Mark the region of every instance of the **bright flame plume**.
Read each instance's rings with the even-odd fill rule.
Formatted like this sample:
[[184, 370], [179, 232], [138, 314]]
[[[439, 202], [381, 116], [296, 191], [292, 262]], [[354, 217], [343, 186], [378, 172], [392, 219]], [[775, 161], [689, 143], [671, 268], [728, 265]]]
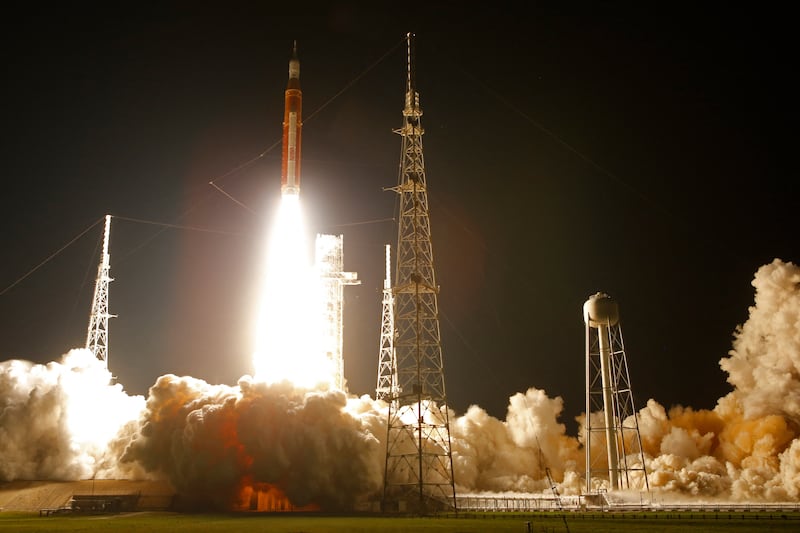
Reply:
[[299, 196], [285, 193], [281, 198], [279, 209], [271, 230], [266, 250], [265, 272], [258, 320], [255, 326], [255, 351], [253, 360], [256, 380], [271, 383], [288, 381], [297, 386], [307, 388], [332, 385], [334, 377], [334, 370], [331, 360], [323, 354], [322, 293], [318, 277], [310, 259], [310, 253]]

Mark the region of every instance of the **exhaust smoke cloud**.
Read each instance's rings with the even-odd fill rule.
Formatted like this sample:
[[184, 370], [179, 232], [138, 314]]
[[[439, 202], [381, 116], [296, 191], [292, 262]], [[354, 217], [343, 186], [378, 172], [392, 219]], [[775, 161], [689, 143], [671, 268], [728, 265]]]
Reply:
[[[40, 366], [15, 359], [0, 364], [0, 479], [160, 478], [169, 480], [186, 506], [227, 509], [271, 509], [284, 499], [296, 508], [347, 509], [364, 500], [380, 498], [385, 452], [386, 404], [365, 396], [358, 398], [327, 387], [303, 388], [286, 381], [273, 383], [244, 376], [236, 386], [212, 385], [193, 377], [161, 376], [151, 388], [147, 397], [128, 396], [88, 351], [72, 350], [59, 361]], [[676, 405], [667, 409], [652, 398], [637, 413], [651, 489], [664, 498], [800, 501], [800, 266], [777, 260], [758, 269], [754, 277], [755, 299], [747, 321], [736, 329], [731, 351], [720, 363], [734, 389], [709, 410]], [[550, 492], [544, 469], [548, 468], [561, 494], [579, 494], [585, 486], [582, 436], [569, 436], [559, 418], [564, 407], [561, 397], [550, 398], [543, 390], [533, 388], [510, 397], [505, 421], [493, 417], [477, 405], [450, 417], [455, 477], [458, 493]]]

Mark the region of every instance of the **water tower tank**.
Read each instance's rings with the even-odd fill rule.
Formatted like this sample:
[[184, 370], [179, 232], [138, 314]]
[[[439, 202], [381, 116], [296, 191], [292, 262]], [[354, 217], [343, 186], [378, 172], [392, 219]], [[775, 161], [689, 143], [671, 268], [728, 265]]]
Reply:
[[596, 328], [600, 326], [612, 326], [617, 324], [619, 320], [619, 312], [617, 303], [608, 295], [604, 293], [598, 292], [590, 297], [583, 305], [585, 323], [591, 327]]

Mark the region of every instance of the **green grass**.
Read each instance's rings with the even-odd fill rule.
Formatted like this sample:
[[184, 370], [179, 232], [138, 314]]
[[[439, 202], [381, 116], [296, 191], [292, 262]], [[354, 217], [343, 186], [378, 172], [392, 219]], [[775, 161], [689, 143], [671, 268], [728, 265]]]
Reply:
[[225, 514], [134, 513], [128, 514], [89, 516], [60, 516], [42, 517], [32, 513], [0, 513], [0, 531], [19, 532], [86, 532], [99, 531], [144, 532], [148, 533], [201, 531], [205, 532], [334, 533], [356, 533], [379, 532], [395, 533], [420, 532], [443, 533], [506, 532], [527, 533], [529, 522], [531, 533], [585, 533], [648, 532], [684, 533], [688, 531], [730, 533], [761, 532], [800, 532], [800, 514], [796, 513], [670, 513], [631, 513], [623, 515], [593, 514], [568, 514], [564, 516], [550, 514], [476, 513], [457, 517], [427, 518], [400, 518], [369, 516], [355, 517], [295, 514], [259, 514], [255, 513]]

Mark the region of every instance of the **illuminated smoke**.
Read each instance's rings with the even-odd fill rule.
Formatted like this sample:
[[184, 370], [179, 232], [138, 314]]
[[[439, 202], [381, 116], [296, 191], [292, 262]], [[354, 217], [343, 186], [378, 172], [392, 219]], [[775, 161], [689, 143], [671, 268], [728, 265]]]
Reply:
[[545, 480], [545, 468], [551, 468], [559, 478], [563, 478], [565, 468], [576, 469], [578, 441], [565, 435], [565, 425], [556, 422], [564, 406], [561, 398], [549, 399], [543, 391], [531, 388], [525, 394], [519, 393], [510, 398], [506, 422], [490, 416], [478, 406], [471, 406], [464, 416], [451, 418], [454, 422], [451, 428], [456, 482], [463, 491], [474, 492], [503, 492], [507, 491], [536, 492], [550, 487]]
[[128, 396], [119, 384], [111, 385], [112, 376], [101, 362], [87, 349], [75, 349], [64, 355], [60, 361], [42, 365], [20, 360], [13, 360], [0, 363], [0, 475], [2, 481], [21, 479], [46, 479], [65, 480], [116, 476], [116, 459], [108, 456], [108, 443], [128, 422], [137, 418], [144, 405], [142, 396]]
[[652, 399], [640, 413], [640, 429], [645, 450], [652, 460], [649, 466], [651, 487], [697, 496], [726, 496], [742, 500], [796, 500], [800, 494], [798, 425], [800, 415], [800, 267], [777, 259], [757, 270], [752, 284], [755, 288], [755, 305], [751, 307], [748, 320], [735, 330], [733, 348], [720, 362], [735, 390], [720, 399], [713, 410], [695, 410], [678, 406], [667, 412]]
[[[732, 351], [719, 362], [735, 390], [721, 399], [713, 410], [674, 406], [668, 410], [652, 399], [637, 413], [651, 489], [666, 497], [723, 498], [738, 500], [800, 500], [800, 441], [797, 437], [800, 423], [800, 267], [776, 260], [757, 271], [752, 283], [756, 290], [755, 299], [748, 321], [736, 329]], [[463, 490], [477, 492], [546, 491], [541, 465], [535, 458], [538, 451], [564, 494], [578, 494], [585, 483], [583, 450], [578, 451], [578, 440], [565, 436], [563, 426], [556, 422], [561, 410], [561, 398], [548, 399], [541, 390], [530, 389], [526, 395], [518, 394], [511, 398], [506, 422], [497, 420], [475, 405], [453, 423], [455, 478]], [[582, 436], [585, 414], [577, 418]], [[604, 450], [597, 448], [592, 454], [603, 458]]]
[[[170, 480], [185, 507], [236, 509], [268, 509], [278, 504], [333, 510], [352, 508], [361, 501], [380, 499], [384, 464], [387, 404], [364, 396], [358, 398], [330, 388], [302, 388], [286, 380], [274, 383], [244, 376], [236, 386], [214, 385], [189, 377], [161, 376], [146, 398], [126, 396], [119, 385], [109, 385], [110, 375], [89, 352], [74, 349], [58, 363], [35, 365], [20, 360], [0, 364], [0, 479], [75, 479], [91, 477], [156, 477]], [[731, 352], [719, 362], [734, 389], [709, 410], [675, 405], [667, 409], [652, 398], [637, 413], [650, 485], [657, 499], [800, 500], [800, 405], [800, 267], [777, 260], [760, 268], [754, 277], [755, 299], [747, 321], [736, 329]], [[582, 437], [568, 436], [559, 420], [564, 407], [561, 397], [550, 398], [543, 390], [533, 388], [511, 396], [504, 421], [473, 405], [462, 415], [450, 414], [455, 479], [459, 493], [548, 493], [547, 468], [562, 494], [580, 494], [585, 488]], [[85, 432], [94, 425], [103, 431]], [[582, 428], [586, 416], [576, 419]]]
[[736, 389], [734, 395], [748, 418], [768, 414], [782, 414], [795, 421], [800, 421], [800, 267], [776, 259], [758, 270], [752, 284], [756, 290], [754, 306], [750, 307], [748, 321], [736, 330], [734, 343], [728, 357], [720, 362], [721, 366], [729, 375], [728, 380]]
[[242, 500], [242, 495], [251, 493], [254, 487], [271, 486], [286, 496], [294, 506], [316, 505], [324, 509], [351, 508], [357, 499], [376, 491], [381, 482], [381, 445], [372, 432], [382, 433], [375, 422], [383, 417], [367, 416], [375, 410], [363, 404], [364, 400], [348, 400], [341, 391], [308, 391], [296, 388], [285, 382], [271, 385], [242, 377], [238, 387], [213, 386], [192, 377], [161, 376], [151, 389], [139, 434], [134, 436], [122, 456], [123, 463], [137, 462], [151, 473], [162, 474], [168, 478], [189, 507], [248, 508], [249, 502]]

